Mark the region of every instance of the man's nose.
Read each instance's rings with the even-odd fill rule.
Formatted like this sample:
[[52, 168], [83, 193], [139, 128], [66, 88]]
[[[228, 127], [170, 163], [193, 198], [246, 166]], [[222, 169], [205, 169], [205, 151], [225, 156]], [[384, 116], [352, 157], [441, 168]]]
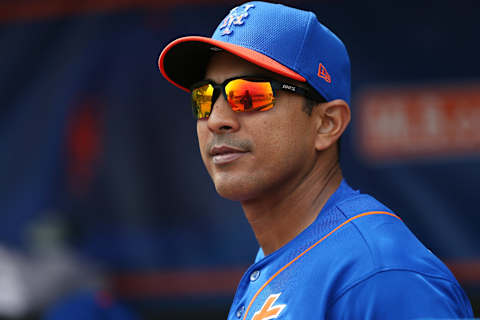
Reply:
[[207, 119], [207, 123], [209, 130], [218, 134], [235, 132], [240, 128], [240, 124], [238, 120], [238, 113], [234, 112], [229, 104], [221, 94], [214, 103], [209, 118]]

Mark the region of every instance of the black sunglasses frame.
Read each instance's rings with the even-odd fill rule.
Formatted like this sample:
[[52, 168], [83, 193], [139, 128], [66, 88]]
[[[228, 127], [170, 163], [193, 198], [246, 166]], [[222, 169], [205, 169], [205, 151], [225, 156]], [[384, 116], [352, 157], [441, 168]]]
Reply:
[[274, 79], [260, 76], [244, 75], [246, 76], [239, 76], [226, 79], [222, 84], [218, 84], [211, 80], [203, 80], [193, 84], [190, 88], [190, 92], [207, 84], [210, 84], [214, 89], [211, 104], [210, 111], [206, 117], [200, 118], [198, 116], [198, 108], [192, 97], [192, 109], [194, 117], [198, 120], [203, 119], [207, 119], [213, 110], [213, 107], [221, 92], [228, 103], [227, 95], [225, 89], [229, 82], [239, 79], [256, 82], [269, 82], [272, 88], [273, 96], [276, 97], [276, 90], [282, 90], [304, 96], [319, 103], [326, 102], [326, 100], [312, 88], [306, 88], [288, 83], [278, 81]]

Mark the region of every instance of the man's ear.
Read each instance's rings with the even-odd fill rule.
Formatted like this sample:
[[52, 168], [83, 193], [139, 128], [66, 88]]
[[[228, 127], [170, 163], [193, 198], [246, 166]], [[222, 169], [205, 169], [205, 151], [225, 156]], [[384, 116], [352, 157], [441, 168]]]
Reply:
[[325, 103], [321, 103], [313, 108], [312, 112], [312, 116], [315, 117], [316, 123], [316, 128], [315, 147], [317, 151], [325, 150], [336, 143], [345, 130], [351, 119], [351, 115], [349, 106], [345, 100], [337, 99]]

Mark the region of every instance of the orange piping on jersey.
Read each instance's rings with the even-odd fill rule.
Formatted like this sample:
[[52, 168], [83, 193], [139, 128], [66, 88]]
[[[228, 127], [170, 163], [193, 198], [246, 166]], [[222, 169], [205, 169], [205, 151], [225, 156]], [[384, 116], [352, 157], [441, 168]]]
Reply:
[[246, 320], [247, 316], [252, 305], [258, 296], [268, 284], [282, 272], [300, 258], [309, 251], [315, 247], [335, 232], [341, 228], [348, 223], [354, 220], [365, 216], [372, 215], [380, 214], [389, 215], [401, 220], [398, 216], [392, 213], [380, 211], [371, 211], [373, 212], [368, 212], [360, 214], [349, 219], [345, 221], [332, 230], [327, 234], [319, 240], [297, 256], [284, 266], [280, 269], [270, 278], [269, 278], [255, 294], [249, 304], [246, 310], [243, 320]]

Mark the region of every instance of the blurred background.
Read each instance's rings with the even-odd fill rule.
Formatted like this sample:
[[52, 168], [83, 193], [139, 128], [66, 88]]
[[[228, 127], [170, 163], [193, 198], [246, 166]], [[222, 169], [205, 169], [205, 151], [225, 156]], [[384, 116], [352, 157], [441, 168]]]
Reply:
[[[188, 95], [166, 82], [157, 69], [157, 58], [163, 47], [176, 37], [193, 34], [209, 36], [227, 13], [241, 1], [201, 0], [164, 1], [142, 0], [0, 0], [0, 319], [187, 319], [192, 318], [225, 319], [237, 282], [254, 259], [258, 246], [238, 204], [218, 197], [200, 159]], [[476, 315], [480, 317], [480, 190], [480, 3], [476, 0], [396, 1], [316, 0], [282, 2], [317, 13], [318, 19], [341, 37], [348, 48], [352, 60], [353, 122], [342, 142], [342, 163], [346, 179], [353, 187], [372, 194], [396, 211], [422, 242], [446, 263], [470, 296]]]

